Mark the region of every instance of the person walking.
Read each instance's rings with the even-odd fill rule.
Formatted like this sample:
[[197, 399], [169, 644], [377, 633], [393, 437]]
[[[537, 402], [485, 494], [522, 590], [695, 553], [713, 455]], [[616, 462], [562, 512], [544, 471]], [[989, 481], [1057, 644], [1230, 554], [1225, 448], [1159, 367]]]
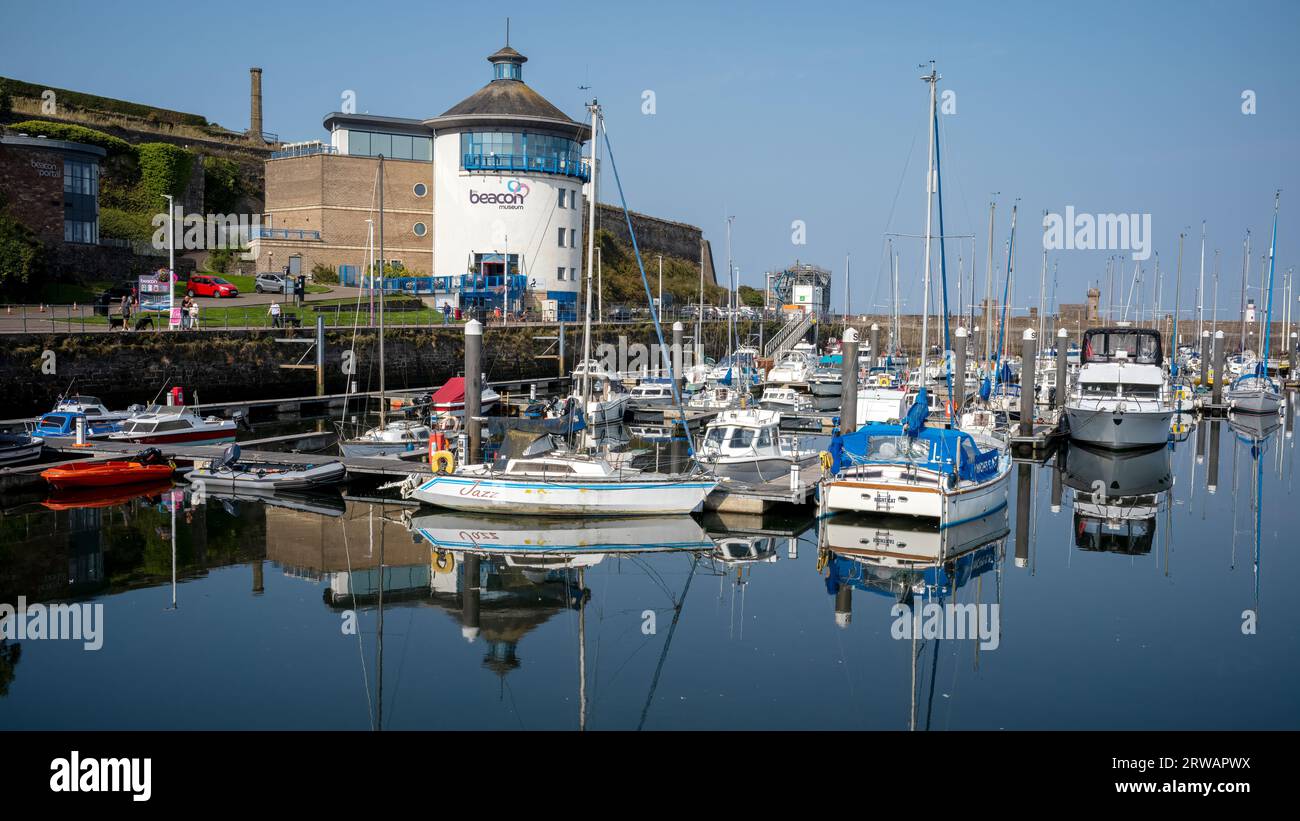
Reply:
[[180, 326], [182, 330], [188, 330], [190, 327], [190, 307], [193, 301], [188, 294], [183, 297], [181, 304]]
[[273, 300], [270, 305], [268, 312], [272, 321], [272, 327], [277, 328], [283, 327], [282, 320], [281, 306], [278, 302]]
[[199, 310], [197, 300], [193, 300], [188, 310], [189, 322], [189, 326], [191, 330], [198, 330]]
[[121, 311], [123, 327], [124, 330], [129, 330], [129, 326], [131, 315], [131, 298], [129, 294], [124, 294], [121, 299]]

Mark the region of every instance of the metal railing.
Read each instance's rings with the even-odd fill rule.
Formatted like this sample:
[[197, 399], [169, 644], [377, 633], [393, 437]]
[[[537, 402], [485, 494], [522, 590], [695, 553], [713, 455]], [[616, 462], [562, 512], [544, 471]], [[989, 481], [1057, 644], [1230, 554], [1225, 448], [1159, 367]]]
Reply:
[[312, 240], [321, 241], [321, 232], [317, 230], [297, 229], [279, 229], [260, 227], [250, 230], [250, 238], [259, 239]]
[[464, 154], [462, 158], [462, 166], [464, 170], [490, 170], [545, 173], [557, 174], [577, 178], [587, 182], [591, 178], [588, 162], [551, 156], [539, 156], [504, 154]]

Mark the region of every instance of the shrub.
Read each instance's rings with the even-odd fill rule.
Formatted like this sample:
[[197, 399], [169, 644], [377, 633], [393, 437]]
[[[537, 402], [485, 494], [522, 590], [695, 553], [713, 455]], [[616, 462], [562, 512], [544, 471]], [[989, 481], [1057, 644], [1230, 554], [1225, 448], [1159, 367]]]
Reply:
[[0, 291], [14, 292], [17, 288], [35, 281], [44, 270], [45, 262], [45, 249], [43, 245], [30, 230], [6, 213], [0, 211]]
[[234, 160], [210, 156], [204, 158], [204, 169], [205, 185], [204, 204], [206, 213], [219, 213], [228, 214], [233, 212], [244, 193], [244, 189], [239, 166]]
[[135, 153], [133, 147], [126, 141], [103, 132], [77, 125], [51, 122], [42, 120], [29, 120], [13, 124], [10, 129], [15, 132], [93, 145], [103, 148], [111, 155]]
[[312, 277], [314, 282], [320, 284], [338, 284], [339, 280], [336, 268], [322, 263], [317, 263], [312, 269]]
[[100, 235], [104, 237], [146, 242], [150, 240], [154, 232], [150, 215], [133, 212], [111, 207], [100, 207]]
[[163, 195], [168, 194], [178, 197], [183, 193], [189, 180], [195, 157], [185, 149], [166, 143], [143, 143], [137, 147], [140, 170], [140, 179], [135, 191], [136, 203], [140, 211], [156, 211], [163, 202]]

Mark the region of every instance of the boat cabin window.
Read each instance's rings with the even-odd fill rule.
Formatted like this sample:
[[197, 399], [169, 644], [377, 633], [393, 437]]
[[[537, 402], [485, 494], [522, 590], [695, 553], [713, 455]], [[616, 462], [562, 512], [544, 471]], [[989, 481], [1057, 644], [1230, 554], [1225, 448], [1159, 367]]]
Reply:
[[764, 427], [760, 432], [758, 438], [758, 447], [762, 448], [766, 448], [771, 446], [773, 442], [772, 429], [769, 427]]
[[1085, 363], [1098, 363], [1126, 361], [1138, 364], [1160, 365], [1162, 361], [1159, 337], [1153, 332], [1142, 332], [1135, 330], [1118, 329], [1090, 331], [1085, 335], [1083, 355]]
[[892, 460], [910, 459], [924, 461], [929, 459], [929, 446], [927, 442], [920, 439], [910, 439], [906, 437], [876, 436], [870, 438], [867, 454], [867, 459]]
[[190, 425], [184, 420], [177, 419], [165, 421], [158, 424], [155, 429], [156, 432], [183, 430], [189, 429]]
[[729, 443], [729, 446], [735, 448], [747, 448], [751, 446], [754, 438], [754, 430], [746, 428], [733, 428]]
[[705, 439], [706, 445], [710, 445], [716, 447], [720, 447], [724, 441], [725, 429], [716, 427], [708, 430]]
[[1114, 396], [1118, 391], [1118, 387], [1117, 383], [1103, 382], [1080, 381], [1083, 395], [1106, 396]]
[[130, 433], [135, 434], [152, 433], [155, 429], [155, 423], [135, 423], [129, 430]]

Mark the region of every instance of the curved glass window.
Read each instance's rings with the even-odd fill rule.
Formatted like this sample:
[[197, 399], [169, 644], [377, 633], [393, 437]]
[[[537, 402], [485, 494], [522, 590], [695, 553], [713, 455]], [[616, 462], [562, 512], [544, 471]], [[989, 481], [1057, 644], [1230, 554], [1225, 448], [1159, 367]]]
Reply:
[[427, 193], [427, 186], [423, 183], [416, 183], [413, 188], [413, 192], [416, 197], [424, 197]]
[[425, 224], [420, 222], [414, 223], [413, 230], [414, 234], [418, 237], [424, 237], [427, 231], [427, 228]]
[[464, 132], [461, 136], [462, 170], [491, 170], [530, 171], [560, 174], [586, 179], [588, 175], [587, 166], [581, 155], [581, 143], [564, 137], [524, 132]]

